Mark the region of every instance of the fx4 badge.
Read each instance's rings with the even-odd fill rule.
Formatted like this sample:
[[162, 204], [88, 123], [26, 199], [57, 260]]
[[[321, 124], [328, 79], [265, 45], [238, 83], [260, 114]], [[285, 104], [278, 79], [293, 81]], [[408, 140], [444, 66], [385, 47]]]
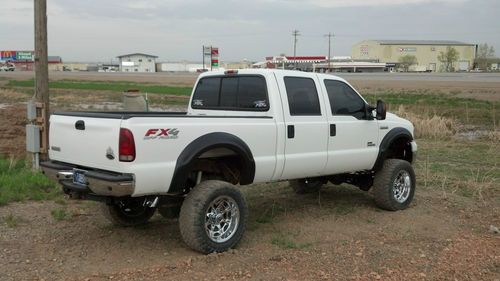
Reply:
[[178, 138], [179, 130], [176, 128], [169, 128], [165, 129], [149, 129], [146, 133], [144, 137], [144, 140], [158, 139], [176, 139]]

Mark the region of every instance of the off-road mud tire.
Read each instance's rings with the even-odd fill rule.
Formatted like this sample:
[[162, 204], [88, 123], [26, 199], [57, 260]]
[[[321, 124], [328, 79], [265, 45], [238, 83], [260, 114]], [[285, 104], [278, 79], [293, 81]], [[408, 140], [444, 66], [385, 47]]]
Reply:
[[[374, 197], [375, 202], [377, 206], [385, 210], [394, 211], [406, 209], [409, 206], [413, 199], [416, 187], [416, 179], [414, 170], [410, 163], [404, 160], [396, 159], [388, 159], [384, 161], [383, 168], [375, 174], [374, 184], [371, 190]], [[410, 189], [406, 199], [402, 203], [396, 200], [394, 192], [396, 178], [400, 173], [404, 173], [409, 176]]]
[[115, 225], [119, 226], [128, 227], [141, 225], [147, 223], [154, 214], [156, 209], [145, 206], [133, 213], [126, 213], [120, 205], [116, 203], [110, 204], [102, 203], [101, 206], [102, 212], [107, 219]]
[[[224, 252], [236, 246], [241, 239], [245, 231], [248, 217], [248, 209], [246, 201], [240, 191], [233, 185], [227, 182], [215, 180], [209, 180], [200, 183], [188, 194], [182, 205], [179, 220], [179, 224], [181, 235], [185, 243], [191, 248], [202, 253]], [[212, 240], [209, 236], [205, 228], [207, 213], [211, 203], [221, 197], [227, 197], [232, 199], [237, 204], [239, 215], [239, 219], [237, 226], [229, 240], [219, 243]]]

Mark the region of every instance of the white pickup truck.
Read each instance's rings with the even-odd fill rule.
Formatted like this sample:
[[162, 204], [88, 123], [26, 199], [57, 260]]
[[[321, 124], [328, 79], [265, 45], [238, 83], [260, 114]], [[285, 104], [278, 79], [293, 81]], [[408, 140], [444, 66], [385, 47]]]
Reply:
[[65, 193], [74, 198], [102, 201], [103, 211], [112, 222], [127, 227], [147, 222], [157, 210], [166, 217], [179, 217], [181, 235], [188, 246], [203, 253], [220, 252], [235, 246], [244, 234], [249, 209], [239, 189], [246, 184], [288, 181], [296, 193], [314, 192], [329, 181], [335, 184], [348, 183], [372, 192], [376, 204], [383, 209], [400, 210], [408, 207], [415, 193], [415, 174], [411, 164], [416, 157], [417, 146], [413, 138], [413, 127], [410, 122], [386, 111], [384, 102], [378, 100], [376, 108], [371, 106], [344, 80], [332, 75], [276, 70], [234, 70], [204, 73], [199, 76], [192, 94], [187, 112], [55, 112], [50, 119], [50, 160], [41, 164], [44, 173], [61, 184]]

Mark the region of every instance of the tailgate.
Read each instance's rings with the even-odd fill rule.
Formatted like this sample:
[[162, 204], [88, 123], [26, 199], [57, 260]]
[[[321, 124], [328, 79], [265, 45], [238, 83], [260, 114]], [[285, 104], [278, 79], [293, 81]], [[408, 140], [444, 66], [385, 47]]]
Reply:
[[52, 115], [50, 119], [49, 144], [49, 156], [51, 160], [59, 161], [83, 166], [106, 170], [119, 172], [120, 165], [118, 152], [120, 125], [122, 120], [118, 118], [101, 118], [58, 115]]

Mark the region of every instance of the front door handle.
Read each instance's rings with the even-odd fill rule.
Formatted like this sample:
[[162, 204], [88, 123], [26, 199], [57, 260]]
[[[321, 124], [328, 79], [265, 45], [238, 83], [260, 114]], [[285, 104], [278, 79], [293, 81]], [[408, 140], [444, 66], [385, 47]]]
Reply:
[[294, 125], [288, 125], [287, 128], [287, 135], [289, 139], [290, 139], [294, 138], [295, 134], [295, 132]]
[[330, 136], [336, 136], [336, 125], [334, 124], [330, 124]]
[[85, 122], [82, 120], [78, 120], [75, 124], [75, 129], [80, 130], [85, 130]]

